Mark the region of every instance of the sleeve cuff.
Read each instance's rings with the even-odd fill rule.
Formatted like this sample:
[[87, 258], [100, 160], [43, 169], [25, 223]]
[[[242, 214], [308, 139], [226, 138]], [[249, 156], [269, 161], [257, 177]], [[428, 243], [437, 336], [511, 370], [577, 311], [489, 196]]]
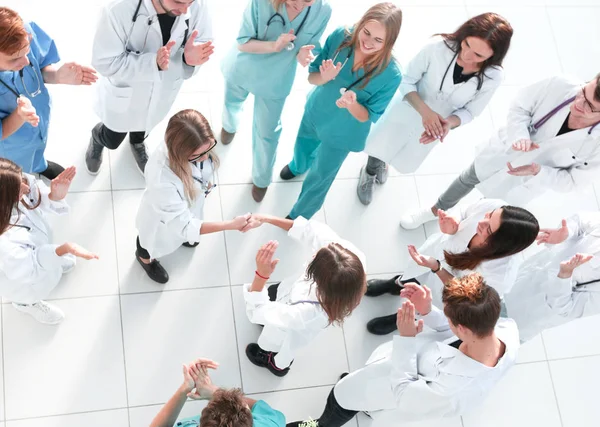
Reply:
[[394, 367], [400, 367], [405, 366], [406, 361], [414, 357], [416, 358], [416, 344], [417, 342], [416, 337], [404, 337], [399, 335], [395, 335], [393, 339], [392, 364], [393, 362]]
[[561, 278], [557, 277], [558, 272], [556, 269], [552, 269], [550, 273], [554, 278], [554, 279], [548, 288], [547, 292], [549, 296], [557, 297], [561, 295], [571, 294], [574, 285], [572, 277], [566, 278]]
[[50, 270], [58, 265], [62, 265], [62, 261], [61, 257], [56, 254], [56, 250], [58, 247], [58, 245], [43, 245], [37, 249], [37, 260], [41, 267], [45, 270]]
[[192, 243], [196, 243], [200, 241], [200, 233], [201, 227], [204, 221], [197, 218], [192, 218], [189, 223], [186, 230], [186, 238], [188, 242]]
[[303, 235], [306, 228], [309, 223], [309, 221], [303, 217], [300, 216], [295, 219], [292, 228], [288, 232], [288, 236], [294, 239], [298, 240], [302, 240]]
[[58, 201], [54, 201], [49, 198], [50, 188], [44, 185], [39, 185], [38, 188], [40, 189], [41, 199], [42, 197], [41, 203], [46, 209], [54, 213], [59, 215], [63, 215], [68, 214], [70, 210], [69, 206], [64, 199]]
[[551, 170], [552, 168], [548, 166], [540, 165], [540, 170], [536, 176], [532, 175], [524, 177], [523, 181], [525, 186], [530, 189], [534, 189], [534, 188], [538, 187], [540, 182], [548, 182], [550, 177]]
[[266, 285], [261, 292], [254, 292], [250, 291], [251, 283], [247, 283], [243, 285], [243, 293], [245, 302], [254, 305], [259, 305], [268, 303], [270, 302], [267, 288]]
[[460, 110], [456, 110], [450, 115], [454, 115], [457, 116], [460, 120], [461, 121], [460, 126], [463, 126], [469, 123], [473, 120], [473, 117], [471, 113], [464, 109], [458, 109]]
[[416, 85], [405, 83], [401, 83], [398, 89], [403, 98], [408, 94], [412, 92], [417, 92], [417, 88]]

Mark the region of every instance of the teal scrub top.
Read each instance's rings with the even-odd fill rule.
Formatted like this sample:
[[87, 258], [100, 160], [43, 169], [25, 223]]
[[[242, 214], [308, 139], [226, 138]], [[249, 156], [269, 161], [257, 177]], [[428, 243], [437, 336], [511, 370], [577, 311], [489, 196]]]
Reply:
[[[270, 407], [265, 401], [259, 400], [254, 405], [251, 411], [253, 419], [253, 427], [286, 427], [286, 420], [284, 415], [280, 412]], [[200, 425], [200, 415], [194, 417], [183, 419], [175, 423], [174, 427], [195, 427]]]
[[[320, 51], [320, 40], [331, 16], [331, 7], [327, 0], [317, 0], [312, 6], [309, 14], [300, 32], [294, 42], [295, 46], [291, 51], [284, 49], [280, 52], [268, 54], [253, 54], [239, 51], [238, 46], [244, 44], [252, 39], [271, 41], [276, 41], [282, 33], [286, 33], [293, 29], [296, 33], [308, 11], [306, 7], [290, 24], [285, 6], [279, 12], [285, 22], [284, 26], [281, 18], [277, 16], [271, 0], [251, 0], [244, 13], [240, 31], [237, 38], [237, 43], [223, 60], [222, 71], [226, 80], [232, 84], [240, 86], [257, 96], [267, 99], [279, 99], [287, 97], [291, 91], [296, 73], [297, 61], [296, 57], [301, 47], [305, 45], [315, 45], [313, 52], [316, 56]], [[271, 18], [271, 24], [267, 25]]]
[[352, 49], [346, 48], [340, 51], [335, 59], [337, 49], [352, 31], [342, 27], [335, 30], [327, 39], [320, 54], [310, 66], [309, 72], [319, 72], [319, 67], [325, 59], [333, 59], [335, 64], [347, 61], [336, 78], [323, 85], [314, 87], [308, 96], [305, 110], [305, 114], [315, 127], [319, 138], [322, 142], [332, 146], [350, 151], [359, 152], [364, 149], [371, 125], [381, 117], [401, 83], [402, 76], [398, 63], [393, 59], [381, 73], [373, 75], [368, 84], [364, 87], [364, 80], [350, 89], [357, 94], [357, 101], [369, 111], [369, 120], [365, 122], [360, 122], [354, 118], [348, 110], [337, 107], [336, 102], [341, 96], [340, 89], [347, 88], [366, 74], [362, 68], [353, 73], [354, 54]]

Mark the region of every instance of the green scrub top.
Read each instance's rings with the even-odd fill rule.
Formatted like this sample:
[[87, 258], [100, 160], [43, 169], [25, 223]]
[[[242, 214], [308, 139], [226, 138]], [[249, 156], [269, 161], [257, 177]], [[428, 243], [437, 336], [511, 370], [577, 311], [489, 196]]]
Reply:
[[348, 48], [342, 49], [335, 58], [337, 49], [353, 30], [348, 30], [342, 27], [335, 30], [327, 39], [320, 54], [310, 66], [309, 72], [319, 72], [319, 67], [325, 59], [332, 59], [335, 64], [348, 60], [335, 79], [323, 85], [314, 87], [308, 96], [305, 110], [305, 114], [315, 126], [320, 140], [329, 145], [355, 152], [359, 152], [364, 149], [371, 125], [379, 119], [392, 99], [401, 82], [402, 76], [398, 63], [393, 59], [381, 73], [373, 75], [368, 84], [363, 88], [364, 80], [350, 89], [357, 94], [357, 101], [369, 111], [369, 120], [365, 122], [360, 122], [354, 118], [348, 110], [337, 107], [336, 102], [341, 96], [340, 89], [347, 88], [366, 74], [362, 68], [353, 73], [354, 54], [352, 49]]
[[[266, 54], [253, 54], [239, 51], [238, 46], [244, 44], [252, 39], [267, 41], [276, 41], [282, 33], [286, 33], [293, 29], [296, 33], [308, 11], [306, 7], [290, 24], [286, 7], [282, 7], [279, 12], [285, 21], [284, 26], [281, 17], [277, 16], [271, 0], [251, 0], [245, 11], [236, 44], [222, 61], [222, 71], [225, 78], [228, 82], [240, 86], [257, 96], [267, 99], [277, 99], [286, 98], [292, 88], [296, 72], [297, 62], [296, 56], [303, 45], [315, 45], [314, 54], [318, 54], [320, 50], [320, 39], [324, 32], [331, 15], [331, 7], [327, 0], [317, 0], [312, 6], [309, 14], [294, 42], [295, 46], [293, 50], [289, 51], [284, 48], [281, 52]], [[271, 18], [271, 25], [266, 25]]]
[[[270, 407], [265, 401], [259, 400], [253, 406], [251, 410], [253, 421], [253, 427], [286, 427], [286, 420], [284, 415], [280, 412]], [[175, 423], [174, 427], [196, 427], [200, 425], [200, 415], [180, 420]]]

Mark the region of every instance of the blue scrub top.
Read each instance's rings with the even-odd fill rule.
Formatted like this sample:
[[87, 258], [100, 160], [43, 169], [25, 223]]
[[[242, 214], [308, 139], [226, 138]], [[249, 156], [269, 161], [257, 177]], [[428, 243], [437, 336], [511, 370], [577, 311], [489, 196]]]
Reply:
[[[279, 99], [287, 97], [291, 91], [296, 73], [297, 61], [296, 57], [301, 47], [305, 45], [315, 45], [314, 54], [320, 52], [320, 40], [331, 16], [331, 7], [327, 0], [317, 0], [312, 6], [305, 23], [294, 42], [295, 48], [290, 51], [284, 49], [280, 52], [268, 54], [252, 54], [239, 51], [238, 46], [234, 46], [222, 62], [222, 72], [228, 82], [240, 86], [257, 96], [267, 99]], [[237, 45], [242, 45], [252, 39], [274, 41], [283, 33], [288, 33], [292, 28], [296, 33], [307, 13], [307, 7], [294, 19], [290, 26], [286, 7], [282, 7], [279, 13], [285, 20], [284, 26], [280, 17], [274, 17], [276, 12], [270, 0], [250, 0], [243, 17], [242, 24], [237, 40]], [[274, 16], [269, 27], [266, 23]]]
[[[284, 415], [280, 412], [270, 407], [265, 401], [259, 400], [254, 405], [251, 410], [253, 421], [253, 427], [286, 427], [286, 420]], [[174, 427], [195, 427], [200, 425], [200, 415], [194, 417], [183, 419], [175, 423]]]
[[354, 82], [364, 76], [364, 68], [353, 72], [354, 54], [350, 48], [346, 48], [340, 51], [335, 59], [337, 49], [352, 31], [342, 27], [335, 30], [327, 39], [320, 54], [310, 66], [309, 72], [319, 72], [319, 67], [325, 59], [333, 59], [335, 64], [348, 60], [336, 78], [322, 86], [317, 86], [309, 93], [305, 109], [305, 114], [311, 121], [315, 127], [319, 138], [322, 142], [338, 148], [359, 152], [364, 149], [371, 125], [381, 117], [401, 83], [402, 76], [399, 66], [393, 59], [381, 73], [373, 75], [368, 84], [364, 87], [364, 80], [350, 89], [357, 94], [357, 101], [369, 110], [369, 121], [363, 123], [355, 119], [348, 110], [337, 107], [336, 102], [341, 96], [340, 89], [347, 88]]
[[[23, 82], [18, 71], [0, 71], [0, 79], [18, 93], [30, 99], [40, 119], [38, 127], [34, 127], [27, 123], [6, 139], [0, 139], [0, 157], [8, 158], [23, 167], [25, 172], [31, 173], [35, 169], [39, 169], [40, 165], [32, 164], [32, 156], [35, 151], [45, 146], [47, 140], [51, 106], [50, 96], [41, 73], [41, 68], [60, 61], [59, 55], [53, 39], [32, 21], [24, 26], [32, 37], [28, 56], [31, 66], [27, 65], [23, 70]], [[14, 93], [0, 83], [0, 119], [3, 119], [12, 113], [17, 107], [17, 98]], [[41, 93], [35, 97], [29, 96], [28, 91], [33, 94], [38, 88], [38, 81]], [[0, 123], [0, 138], [2, 129]]]

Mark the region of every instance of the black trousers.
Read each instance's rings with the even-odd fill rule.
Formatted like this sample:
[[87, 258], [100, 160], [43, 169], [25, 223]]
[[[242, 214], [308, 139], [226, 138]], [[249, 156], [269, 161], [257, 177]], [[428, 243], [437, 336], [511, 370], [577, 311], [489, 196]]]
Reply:
[[[117, 132], [111, 130], [102, 123], [99, 127], [95, 127], [92, 131], [93, 137], [96, 142], [111, 150], [118, 148], [127, 135], [127, 132]], [[133, 144], [143, 143], [146, 137], [145, 132], [140, 131], [138, 132], [129, 132], [130, 143]]]
[[327, 402], [323, 414], [319, 418], [319, 427], [340, 427], [344, 425], [354, 417], [359, 412], [342, 408], [336, 400], [334, 394], [334, 390], [332, 389], [327, 399]]
[[151, 257], [147, 250], [142, 247], [140, 243], [139, 236], [138, 236], [136, 240], [137, 255], [141, 258], [146, 259], [151, 259]]

